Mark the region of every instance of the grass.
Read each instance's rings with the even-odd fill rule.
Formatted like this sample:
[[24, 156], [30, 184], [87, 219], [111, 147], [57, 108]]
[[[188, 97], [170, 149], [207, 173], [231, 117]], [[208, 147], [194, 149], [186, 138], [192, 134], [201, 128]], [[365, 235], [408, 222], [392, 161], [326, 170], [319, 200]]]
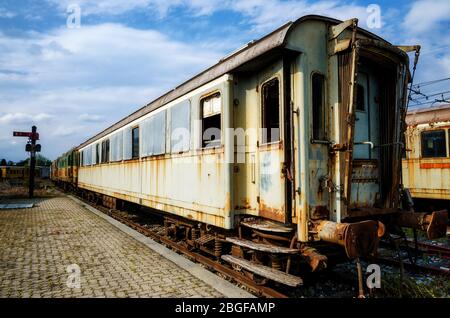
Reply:
[[401, 281], [399, 274], [395, 273], [385, 273], [382, 278], [382, 287], [377, 294], [378, 297], [396, 298], [450, 298], [450, 281], [447, 276], [434, 276], [430, 282], [418, 282], [410, 277], [406, 276]]

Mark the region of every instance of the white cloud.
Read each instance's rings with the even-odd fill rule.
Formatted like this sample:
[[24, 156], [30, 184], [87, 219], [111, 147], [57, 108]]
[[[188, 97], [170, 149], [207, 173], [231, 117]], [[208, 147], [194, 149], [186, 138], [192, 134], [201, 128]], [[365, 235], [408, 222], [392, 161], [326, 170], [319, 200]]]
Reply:
[[[450, 41], [450, 35], [447, 30], [450, 25], [450, 1], [446, 0], [442, 0], [428, 1], [420, 0], [412, 3], [408, 11], [401, 22], [399, 28], [403, 32], [397, 32], [395, 37], [397, 42], [409, 44], [418, 44], [422, 47], [415, 81], [416, 83], [450, 77], [450, 53], [449, 49]], [[438, 85], [429, 87], [430, 91], [427, 93], [433, 93], [441, 91], [448, 90], [448, 87], [440, 87]]]
[[84, 113], [80, 115], [79, 114], [78, 118], [80, 121], [85, 122], [101, 122], [104, 120], [104, 116], [97, 115], [93, 114]]
[[[160, 18], [166, 17], [171, 11], [179, 8], [188, 10], [192, 16], [201, 16], [210, 15], [215, 12], [227, 10], [244, 15], [248, 20], [245, 20], [254, 26], [254, 30], [262, 31], [266, 31], [274, 28], [289, 20], [294, 20], [304, 15], [311, 14], [316, 14], [329, 16], [344, 20], [350, 18], [357, 17], [361, 19], [362, 25], [365, 25], [365, 21], [367, 17], [366, 7], [357, 5], [350, 1], [326, 0], [317, 1], [307, 0], [247, 0], [243, 1], [227, 0], [129, 0], [125, 1], [121, 0], [99, 0], [95, 1], [87, 0], [79, 0], [75, 2], [80, 4], [82, 16], [107, 14], [108, 15], [117, 15], [136, 10], [144, 11], [155, 15]], [[68, 5], [74, 2], [71, 0], [46, 0], [57, 5], [62, 12], [66, 12]]]
[[421, 0], [413, 3], [410, 10], [403, 20], [403, 27], [409, 31], [409, 33], [419, 33], [423, 32], [432, 33], [439, 23], [444, 22], [450, 23], [450, 1], [446, 0], [439, 0], [429, 1]]
[[1, 115], [0, 116], [0, 123], [3, 124], [30, 124], [42, 122], [47, 121], [54, 118], [54, 116], [46, 113], [40, 113], [36, 114], [17, 112], [19, 113], [9, 113]]
[[267, 31], [281, 25], [281, 24], [290, 20], [293, 21], [305, 15], [311, 14], [322, 15], [344, 20], [356, 17], [360, 19], [360, 25], [364, 26], [367, 16], [366, 7], [352, 4], [348, 4], [344, 1], [317, 1], [295, 0], [284, 1], [278, 0], [250, 0], [246, 1], [234, 1], [230, 3], [231, 9], [241, 13], [250, 18], [251, 25], [252, 23], [255, 29], [260, 30]]
[[[202, 49], [202, 43], [185, 43], [172, 40], [156, 30], [140, 30], [117, 24], [102, 24], [93, 26], [84, 26], [80, 29], [69, 29], [63, 28], [44, 33], [31, 32], [25, 37], [19, 38], [7, 36], [0, 32], [0, 99], [0, 135], [10, 136], [13, 130], [29, 129], [32, 120], [39, 120], [38, 129], [41, 133], [43, 149], [43, 154], [53, 158], [71, 146], [77, 145], [89, 137], [149, 102], [217, 61], [224, 54], [210, 49]], [[13, 146], [7, 146], [13, 138], [9, 137], [8, 141], [0, 141], [0, 153], [7, 151], [15, 156], [13, 160], [20, 159], [23, 152], [21, 142]]]
[[7, 10], [3, 8], [0, 8], [0, 18], [5, 18], [9, 19], [15, 17], [16, 15], [15, 13]]

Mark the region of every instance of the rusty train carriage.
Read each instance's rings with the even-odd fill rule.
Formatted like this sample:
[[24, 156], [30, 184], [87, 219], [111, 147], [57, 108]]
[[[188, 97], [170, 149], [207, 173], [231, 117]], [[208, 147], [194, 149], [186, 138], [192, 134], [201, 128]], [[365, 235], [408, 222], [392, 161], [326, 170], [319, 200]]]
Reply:
[[[343, 246], [348, 257], [364, 256], [375, 253], [379, 238], [385, 233], [385, 226], [404, 225], [426, 229], [432, 236], [442, 233], [441, 214], [406, 214], [401, 218], [400, 193], [401, 124], [405, 109], [406, 88], [410, 78], [409, 70], [408, 47], [397, 47], [368, 32], [358, 28], [356, 19], [342, 22], [318, 16], [307, 16], [285, 25], [259, 40], [251, 43], [223, 59], [210, 68], [83, 143], [76, 149], [80, 157], [76, 186], [81, 192], [105, 196], [104, 202], [112, 207], [121, 200], [143, 205], [181, 217], [182, 223], [197, 222], [228, 230], [239, 229], [239, 238], [229, 238], [233, 231], [227, 232], [228, 242], [233, 244], [232, 256], [223, 259], [240, 266], [244, 263], [237, 258], [249, 257], [248, 250], [253, 250], [252, 262], [266, 264], [257, 254], [273, 251], [268, 266], [288, 272], [292, 269], [290, 256], [282, 262], [275, 255], [291, 255], [293, 248], [308, 260], [314, 271], [328, 260], [315, 249], [314, 242], [323, 241]], [[246, 134], [244, 146], [235, 144], [235, 135], [226, 128], [252, 129], [257, 128], [278, 129], [279, 133]], [[174, 126], [189, 128], [192, 137], [176, 150], [170, 137]], [[205, 141], [201, 138], [205, 127], [215, 127], [223, 130], [220, 135]], [[188, 242], [194, 242], [200, 233], [193, 227], [185, 233]], [[220, 257], [223, 241], [216, 241], [215, 253]], [[245, 230], [252, 230], [254, 241], [245, 240]], [[279, 277], [270, 272], [269, 278], [275, 280]], [[236, 162], [237, 157], [244, 158], [244, 162]]]
[[406, 133], [406, 158], [403, 159], [403, 182], [405, 187], [409, 189], [412, 197], [416, 199], [440, 200], [440, 204], [446, 204], [447, 209], [450, 205], [450, 116], [450, 105], [445, 105], [412, 111], [407, 115], [406, 120], [408, 127]]

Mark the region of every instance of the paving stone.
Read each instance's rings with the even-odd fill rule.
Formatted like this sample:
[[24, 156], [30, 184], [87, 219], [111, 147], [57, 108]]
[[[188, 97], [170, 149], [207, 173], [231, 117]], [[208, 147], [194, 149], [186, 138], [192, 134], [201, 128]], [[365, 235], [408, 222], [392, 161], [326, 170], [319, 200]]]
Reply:
[[[0, 214], [0, 297], [114, 297], [188, 297], [195, 295], [202, 297], [222, 297], [220, 293], [213, 288], [155, 252], [109, 223], [67, 197], [56, 197], [45, 199], [39, 199], [33, 208], [22, 210], [3, 210]], [[71, 282], [67, 266], [77, 264], [71, 269], [76, 271], [78, 266], [81, 276], [81, 289], [71, 288], [66, 285]]]

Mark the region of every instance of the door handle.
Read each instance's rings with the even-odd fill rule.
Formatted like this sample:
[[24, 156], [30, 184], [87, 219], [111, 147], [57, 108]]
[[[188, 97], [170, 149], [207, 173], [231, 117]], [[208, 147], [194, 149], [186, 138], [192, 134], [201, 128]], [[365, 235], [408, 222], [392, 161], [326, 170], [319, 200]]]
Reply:
[[256, 166], [255, 159], [255, 154], [252, 154], [251, 157], [251, 170], [252, 168], [251, 173], [252, 183], [256, 184], [256, 168], [255, 164]]

